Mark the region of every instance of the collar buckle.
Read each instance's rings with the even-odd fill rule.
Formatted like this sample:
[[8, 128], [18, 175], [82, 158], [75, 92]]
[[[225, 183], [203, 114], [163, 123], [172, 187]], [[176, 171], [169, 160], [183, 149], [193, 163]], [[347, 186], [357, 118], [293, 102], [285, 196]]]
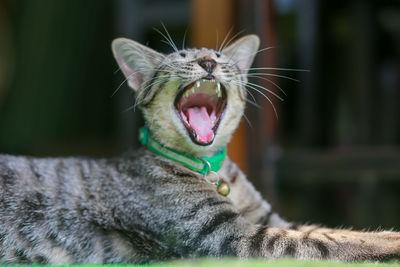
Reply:
[[211, 165], [208, 161], [203, 158], [198, 158], [201, 160], [205, 163], [208, 168], [207, 172], [204, 174], [203, 178], [206, 182], [210, 184], [217, 185], [220, 183], [220, 177], [218, 173], [214, 171], [212, 171]]

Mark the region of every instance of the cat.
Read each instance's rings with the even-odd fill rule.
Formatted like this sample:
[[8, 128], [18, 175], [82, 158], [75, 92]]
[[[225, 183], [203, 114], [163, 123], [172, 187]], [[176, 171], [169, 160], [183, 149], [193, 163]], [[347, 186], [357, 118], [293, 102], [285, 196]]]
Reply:
[[129, 85], [136, 93], [136, 105], [143, 111], [146, 127], [141, 130], [142, 148], [124, 154], [120, 157], [97, 159], [79, 157], [63, 158], [39, 158], [5, 155], [0, 156], [0, 262], [11, 264], [134, 263], [152, 263], [182, 258], [234, 256], [239, 258], [256, 257], [270, 259], [285, 257], [347, 261], [400, 259], [400, 233], [390, 231], [362, 232], [290, 223], [280, 217], [253, 187], [242, 172], [226, 155], [225, 148], [238, 124], [245, 108], [247, 73], [259, 46], [259, 39], [255, 34], [240, 38], [220, 51], [205, 48], [177, 50], [167, 56], [129, 39], [120, 38], [113, 41], [112, 51]]

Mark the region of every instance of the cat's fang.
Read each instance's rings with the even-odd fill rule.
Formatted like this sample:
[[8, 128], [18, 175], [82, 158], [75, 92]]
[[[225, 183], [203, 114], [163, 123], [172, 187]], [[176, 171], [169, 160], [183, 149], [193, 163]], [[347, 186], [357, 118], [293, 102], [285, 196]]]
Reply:
[[216, 93], [219, 98], [222, 97], [221, 88], [221, 86], [219, 82], [218, 81], [216, 89]]

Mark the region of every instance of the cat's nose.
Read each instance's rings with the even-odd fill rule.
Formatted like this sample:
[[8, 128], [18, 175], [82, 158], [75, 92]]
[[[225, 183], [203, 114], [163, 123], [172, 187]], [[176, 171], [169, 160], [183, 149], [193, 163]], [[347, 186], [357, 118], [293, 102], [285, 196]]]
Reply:
[[216, 66], [217, 62], [210, 57], [209, 56], [205, 56], [205, 57], [199, 59], [198, 62], [199, 65], [210, 74], [213, 72]]

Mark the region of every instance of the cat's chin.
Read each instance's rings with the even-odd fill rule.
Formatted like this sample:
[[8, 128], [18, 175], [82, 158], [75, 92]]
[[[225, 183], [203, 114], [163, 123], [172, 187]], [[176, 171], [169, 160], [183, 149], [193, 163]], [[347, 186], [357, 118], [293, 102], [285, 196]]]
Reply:
[[227, 105], [227, 100], [226, 91], [224, 85], [213, 79], [207, 79], [203, 78], [193, 82], [184, 88], [175, 98], [175, 107], [177, 115], [186, 129], [189, 136], [195, 145], [206, 146], [211, 145], [214, 141], [218, 127], [223, 116]]

